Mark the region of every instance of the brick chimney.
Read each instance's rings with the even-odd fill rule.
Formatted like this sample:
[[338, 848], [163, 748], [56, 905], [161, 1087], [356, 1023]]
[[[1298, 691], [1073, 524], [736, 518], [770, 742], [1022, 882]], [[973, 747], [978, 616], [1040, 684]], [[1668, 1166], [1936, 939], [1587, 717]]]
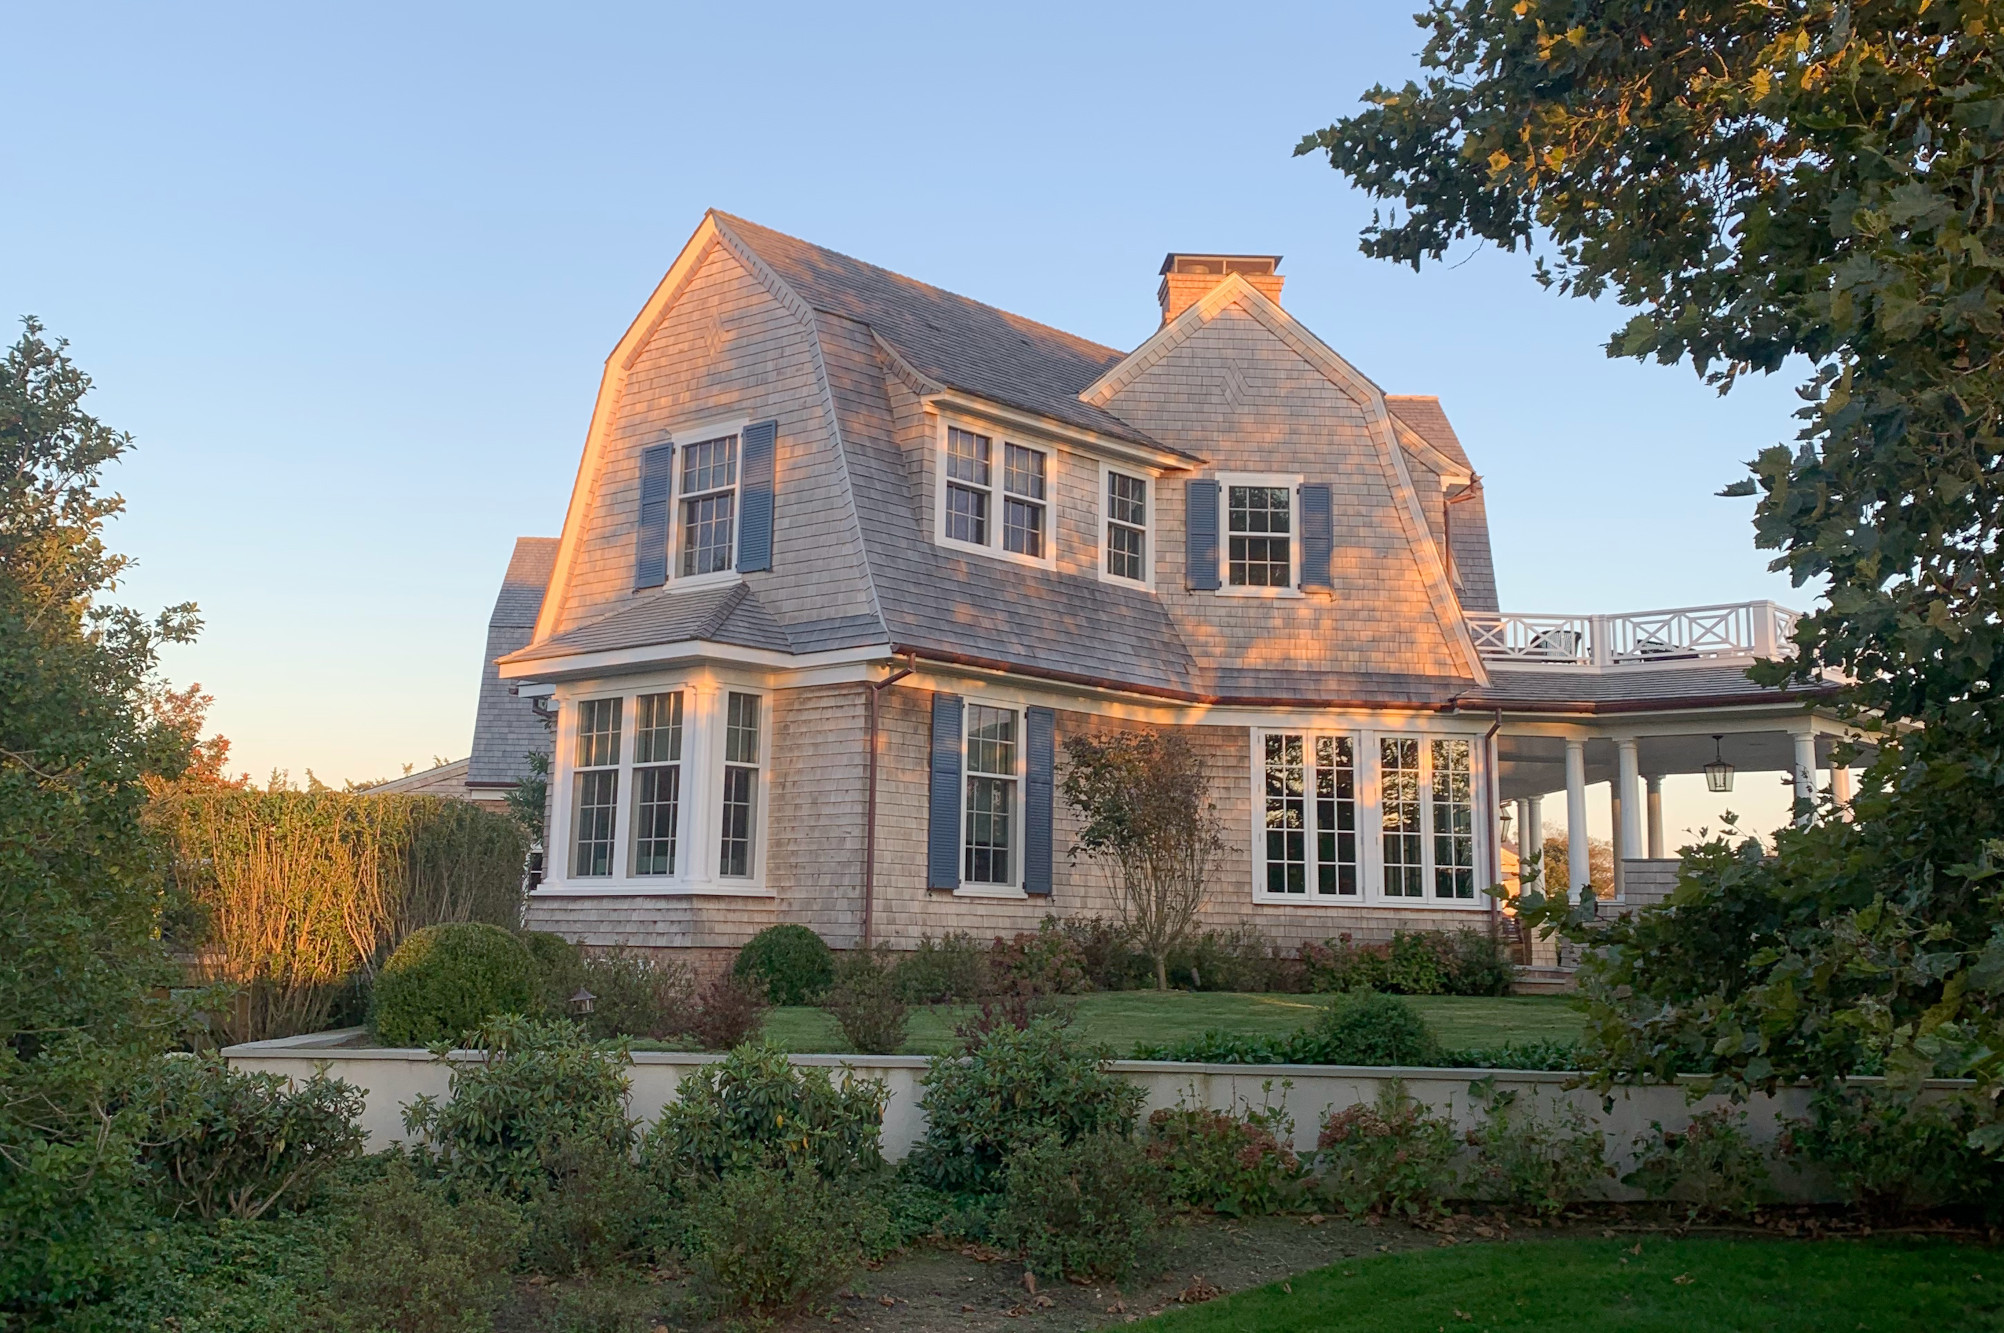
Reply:
[[1273, 301], [1279, 302], [1284, 279], [1277, 271], [1281, 255], [1238, 255], [1169, 253], [1161, 269], [1162, 280], [1158, 292], [1164, 324], [1171, 321], [1203, 297], [1229, 274], [1238, 274]]

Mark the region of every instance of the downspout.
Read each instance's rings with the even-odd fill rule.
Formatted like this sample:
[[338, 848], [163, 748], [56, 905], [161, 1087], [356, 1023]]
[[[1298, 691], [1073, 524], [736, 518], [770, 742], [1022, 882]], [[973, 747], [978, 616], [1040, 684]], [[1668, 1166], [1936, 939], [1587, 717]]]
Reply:
[[873, 945], [874, 881], [878, 800], [879, 696], [882, 691], [912, 673], [915, 668], [909, 664], [898, 667], [882, 681], [866, 682], [867, 754], [867, 797], [865, 861], [862, 895], [861, 945], [867, 949]]
[[[1499, 763], [1497, 756], [1496, 738], [1502, 724], [1500, 708], [1494, 711], [1494, 720], [1484, 737], [1484, 764], [1491, 809], [1489, 818], [1493, 868], [1497, 871], [1496, 884], [1502, 883], [1500, 823], [1501, 804]], [[1491, 894], [1489, 906], [1489, 927], [1492, 944], [1500, 938], [1500, 899]], [[1522, 854], [1520, 840], [1520, 859]]]

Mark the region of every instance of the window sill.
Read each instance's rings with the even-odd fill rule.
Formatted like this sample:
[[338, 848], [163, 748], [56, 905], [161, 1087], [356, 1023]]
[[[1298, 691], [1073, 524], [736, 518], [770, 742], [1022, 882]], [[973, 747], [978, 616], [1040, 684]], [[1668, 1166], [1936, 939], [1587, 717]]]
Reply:
[[530, 898], [587, 897], [688, 897], [700, 896], [769, 898], [777, 896], [770, 890], [756, 883], [734, 884], [721, 882], [661, 881], [649, 879], [605, 880], [601, 882], [585, 883], [574, 881], [558, 884], [544, 883], [530, 893]]
[[1223, 584], [1216, 591], [1217, 595], [1230, 597], [1286, 599], [1301, 598], [1307, 596], [1301, 589], [1292, 587], [1238, 586]]
[[1030, 896], [1023, 888], [1000, 885], [969, 885], [963, 884], [952, 891], [956, 898], [985, 899], [1009, 901], [1027, 900]]
[[743, 581], [743, 575], [734, 569], [687, 576], [672, 576], [663, 586], [668, 589], [695, 590], [732, 585]]
[[997, 547], [981, 546], [946, 537], [939, 537], [935, 544], [945, 550], [1048, 571], [1055, 571], [1057, 564], [1054, 548], [1050, 556], [1042, 558], [1032, 557]]
[[1380, 895], [1310, 895], [1274, 894], [1256, 888], [1252, 900], [1259, 904], [1308, 908], [1360, 908], [1406, 910], [1432, 910], [1457, 912], [1486, 911], [1490, 904], [1482, 898], [1474, 899], [1397, 898]]

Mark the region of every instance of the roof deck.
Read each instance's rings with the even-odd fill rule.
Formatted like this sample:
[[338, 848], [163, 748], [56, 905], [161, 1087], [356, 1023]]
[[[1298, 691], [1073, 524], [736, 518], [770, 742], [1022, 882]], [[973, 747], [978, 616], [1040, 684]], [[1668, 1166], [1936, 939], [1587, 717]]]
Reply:
[[1768, 600], [1604, 615], [1525, 614], [1470, 612], [1464, 617], [1478, 651], [1488, 664], [1579, 671], [1718, 665], [1724, 659], [1776, 658], [1792, 654], [1791, 635], [1801, 614]]

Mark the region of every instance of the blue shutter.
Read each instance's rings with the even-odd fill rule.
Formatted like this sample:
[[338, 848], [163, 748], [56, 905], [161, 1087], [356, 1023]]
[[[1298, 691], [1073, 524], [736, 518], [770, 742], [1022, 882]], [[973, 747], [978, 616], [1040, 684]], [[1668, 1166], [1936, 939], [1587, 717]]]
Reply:
[[634, 586], [636, 590], [661, 586], [666, 581], [668, 557], [667, 549], [673, 468], [674, 444], [659, 444], [642, 450], [639, 516], [636, 533]]
[[741, 437], [741, 473], [737, 567], [740, 572], [769, 571], [773, 565], [771, 552], [774, 506], [774, 463], [777, 422], [767, 421], [745, 427]]
[[1023, 887], [1031, 895], [1050, 895], [1052, 891], [1052, 861], [1054, 770], [1054, 710], [1042, 707], [1031, 707], [1026, 710], [1026, 776], [1025, 787]]
[[1220, 587], [1219, 570], [1219, 482], [1208, 479], [1194, 479], [1186, 482], [1186, 586], [1192, 590], [1216, 590]]
[[1301, 588], [1306, 589], [1330, 590], [1333, 549], [1333, 512], [1331, 487], [1327, 484], [1313, 483], [1300, 486], [1300, 507], [1302, 535]]
[[955, 694], [934, 693], [932, 705], [930, 787], [928, 841], [928, 888], [953, 890], [960, 884], [963, 698]]

